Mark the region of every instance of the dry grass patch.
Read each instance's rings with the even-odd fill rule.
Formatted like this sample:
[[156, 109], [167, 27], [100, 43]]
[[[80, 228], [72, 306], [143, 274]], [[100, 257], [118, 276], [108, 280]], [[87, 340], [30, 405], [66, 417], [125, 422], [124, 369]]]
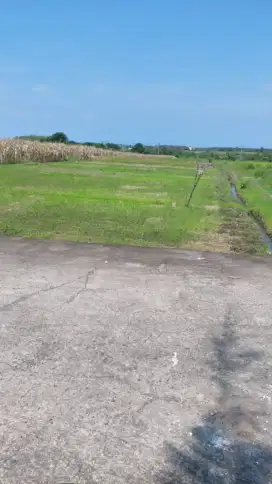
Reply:
[[217, 211], [221, 208], [217, 205], [204, 205], [204, 207], [206, 210], [213, 211]]
[[126, 185], [122, 186], [122, 189], [127, 190], [138, 190], [144, 188], [144, 186], [130, 185]]
[[148, 224], [154, 225], [155, 226], [160, 225], [162, 223], [163, 219], [162, 217], [151, 217], [147, 218], [145, 222]]
[[224, 234], [216, 233], [209, 232], [199, 236], [199, 239], [194, 241], [190, 241], [182, 247], [186, 248], [199, 251], [203, 251], [220, 252], [227, 253], [231, 251], [231, 242], [230, 238], [228, 234]]
[[149, 198], [155, 198], [166, 199], [164, 200], [168, 199], [168, 193], [166, 192], [146, 192], [144, 195]]
[[79, 175], [98, 176], [103, 176], [106, 174], [102, 171], [91, 171], [77, 170], [61, 168], [56, 168], [48, 166], [47, 166], [42, 169], [43, 174], [44, 173], [50, 172], [57, 173], [66, 174]]

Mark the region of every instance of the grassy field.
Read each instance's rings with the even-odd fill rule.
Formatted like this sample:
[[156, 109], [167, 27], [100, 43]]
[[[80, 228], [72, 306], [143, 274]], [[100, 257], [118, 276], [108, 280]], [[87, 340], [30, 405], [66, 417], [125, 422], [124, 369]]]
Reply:
[[9, 235], [106, 243], [129, 244], [151, 246], [199, 247], [208, 247], [213, 244], [220, 221], [216, 199], [213, 170], [208, 170], [199, 184], [189, 208], [185, 207], [186, 199], [193, 185], [195, 174], [195, 163], [161, 158], [149, 159], [128, 157], [128, 159], [105, 160], [101, 161], [8, 165], [0, 166], [1, 173], [0, 218], [0, 234]]
[[248, 207], [256, 212], [259, 212], [263, 218], [269, 231], [272, 233], [272, 163], [252, 162], [235, 162], [231, 164], [231, 169], [237, 180], [237, 187], [241, 194], [248, 202]]
[[[214, 169], [207, 169], [195, 190], [189, 209], [185, 205], [195, 180], [196, 162], [189, 159], [182, 160], [159, 157], [150, 158], [144, 157], [123, 156], [89, 161], [44, 163], [4, 164], [0, 166], [0, 235], [7, 235], [115, 244], [129, 244], [143, 246], [158, 246], [179, 247], [203, 250], [261, 253], [265, 250], [259, 232], [251, 219], [247, 216], [246, 209], [232, 199], [227, 177], [219, 162]], [[248, 169], [249, 177], [254, 177], [255, 169]], [[263, 195], [270, 186], [262, 185]]]

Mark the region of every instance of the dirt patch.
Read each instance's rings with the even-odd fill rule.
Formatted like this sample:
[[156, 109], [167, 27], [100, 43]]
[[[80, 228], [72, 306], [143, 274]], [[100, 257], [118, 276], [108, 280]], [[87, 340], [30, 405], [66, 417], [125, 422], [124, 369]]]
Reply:
[[202, 250], [214, 252], [230, 252], [231, 248], [230, 238], [227, 234], [223, 234], [210, 232], [200, 236], [198, 240], [189, 242], [182, 247], [196, 250]]
[[168, 197], [168, 193], [166, 192], [149, 192], [144, 194], [147, 197], [156, 198], [167, 199]]
[[60, 168], [56, 169], [49, 167], [45, 166], [47, 167], [43, 167], [42, 173], [51, 172], [65, 174], [83, 175], [96, 176], [103, 176], [106, 174], [102, 171], [88, 171], [82, 170], [64, 169]]
[[204, 205], [204, 207], [206, 210], [213, 211], [217, 211], [221, 208], [217, 205]]
[[221, 209], [222, 222], [220, 228], [220, 232], [222, 235], [227, 234], [230, 240], [230, 245], [231, 251], [239, 253], [243, 252], [253, 254], [261, 250], [263, 246], [262, 238], [255, 222], [244, 212], [239, 211], [239, 209], [226, 207]]
[[29, 186], [26, 185], [22, 186], [15, 186], [12, 188], [20, 190], [31, 191], [35, 190], [36, 189], [32, 187], [34, 186]]
[[142, 186], [126, 185], [121, 187], [123, 188], [121, 189], [128, 190], [137, 190], [143, 188], [143, 186]]
[[21, 206], [21, 203], [19, 202], [14, 202], [10, 204], [4, 208], [4, 211], [10, 212], [14, 210], [19, 210]]
[[134, 167], [138, 168], [138, 167], [149, 170], [155, 168], [155, 169], [160, 168], [164, 169], [171, 168], [171, 169], [184, 170], [182, 169], [188, 170], [188, 166], [181, 166], [171, 165], [171, 163], [167, 164], [159, 165], [151, 164], [145, 163], [147, 164], [139, 163], [129, 163], [131, 162], [125, 163], [108, 162], [98, 161], [91, 161], [92, 165], [98, 165], [109, 166], [114, 167], [112, 166], [121, 167]]
[[44, 197], [32, 194], [33, 195], [29, 195], [28, 198], [28, 199], [35, 200], [44, 200]]
[[[137, 192], [139, 193], [135, 193], [135, 194], [137, 198], [137, 200], [156, 199], [166, 201], [164, 200], [168, 200], [168, 194], [165, 192], [160, 193], [152, 192]], [[124, 196], [129, 196], [128, 192], [131, 191], [131, 197], [134, 198], [132, 194], [132, 193], [137, 191], [138, 189], [131, 188], [133, 189], [123, 190], [121, 190], [116, 193], [121, 197]]]
[[180, 177], [184, 179], [195, 179], [195, 176], [191, 175], [182, 175], [181, 173]]
[[95, 176], [109, 176], [107, 177], [113, 176], [122, 177], [126, 176], [126, 173], [118, 173], [120, 172], [115, 173], [111, 173], [103, 172], [102, 170], [98, 171], [99, 170], [93, 171], [66, 169], [56, 169], [53, 167], [43, 166], [41, 173], [45, 173], [50, 172], [66, 174], [82, 175]]
[[149, 224], [154, 225], [156, 226], [161, 224], [162, 220], [163, 220], [162, 217], [150, 217], [146, 219], [145, 222]]
[[44, 197], [37, 195], [30, 195], [26, 197], [25, 197], [23, 202], [19, 201], [18, 201], [11, 203], [4, 207], [4, 211], [9, 212], [15, 211], [17, 212], [19, 211], [24, 212], [27, 207], [36, 202], [44, 201]]

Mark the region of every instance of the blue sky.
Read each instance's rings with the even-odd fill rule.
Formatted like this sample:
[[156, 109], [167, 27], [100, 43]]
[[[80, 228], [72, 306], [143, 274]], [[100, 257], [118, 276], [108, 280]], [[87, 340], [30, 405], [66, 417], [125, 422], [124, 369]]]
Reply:
[[50, 134], [56, 131], [64, 131], [72, 140], [101, 141], [186, 144], [196, 146], [218, 145], [272, 147], [272, 64], [271, 59], [272, 31], [271, 27], [272, 11], [272, 0], [205, 0], [92, 0], [64, 0], [39, 2], [32, 0], [15, 0], [1, 4], [0, 101], [0, 137], [28, 134]]

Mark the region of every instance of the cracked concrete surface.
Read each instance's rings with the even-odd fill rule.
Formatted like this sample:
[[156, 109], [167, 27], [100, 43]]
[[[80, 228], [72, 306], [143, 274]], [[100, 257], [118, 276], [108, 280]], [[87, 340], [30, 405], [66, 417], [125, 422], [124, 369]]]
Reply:
[[[1, 290], [0, 294], [1, 342], [0, 369], [0, 437], [1, 441], [0, 482], [4, 484], [45, 483], [164, 483], [240, 482], [230, 461], [231, 477], [219, 480], [212, 456], [205, 451], [195, 452], [196, 429], [203, 429], [197, 435], [214, 432], [212, 440], [218, 448], [229, 444], [259, 454], [257, 468], [261, 463], [260, 452], [270, 456], [272, 421], [271, 417], [272, 391], [271, 371], [272, 367], [272, 305], [271, 301], [272, 263], [269, 259], [245, 259], [238, 257], [163, 249], [148, 249], [1, 238], [0, 243]], [[252, 478], [242, 482], [268, 482], [270, 461], [268, 457], [259, 481], [252, 470]], [[217, 476], [217, 480], [205, 480], [199, 470], [194, 474], [191, 468], [205, 468], [206, 475]], [[209, 431], [203, 432], [209, 420]]]

